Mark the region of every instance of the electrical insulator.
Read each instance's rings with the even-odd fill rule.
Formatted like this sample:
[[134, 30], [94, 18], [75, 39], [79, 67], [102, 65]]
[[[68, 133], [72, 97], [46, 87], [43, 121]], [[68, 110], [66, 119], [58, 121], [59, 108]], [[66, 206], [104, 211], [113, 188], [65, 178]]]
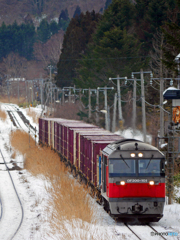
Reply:
[[170, 85], [171, 87], [173, 84], [173, 80], [171, 78]]
[[152, 79], [150, 79], [150, 84], [152, 87]]

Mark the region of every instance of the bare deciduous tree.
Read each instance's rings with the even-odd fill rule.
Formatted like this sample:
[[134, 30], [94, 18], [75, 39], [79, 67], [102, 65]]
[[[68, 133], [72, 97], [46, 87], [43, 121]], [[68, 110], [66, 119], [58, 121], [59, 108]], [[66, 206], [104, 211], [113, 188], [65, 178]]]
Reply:
[[150, 63], [150, 67], [154, 74], [154, 77], [158, 77], [156, 78], [163, 77], [167, 77], [169, 72], [168, 72], [167, 68], [163, 65], [162, 61], [163, 57], [163, 51], [162, 49], [164, 46], [165, 45], [164, 36], [162, 32], [157, 32], [157, 34], [155, 35], [152, 43], [153, 47], [153, 51], [150, 52], [150, 56], [151, 58]]
[[3, 58], [3, 66], [4, 72], [6, 75], [10, 75], [13, 78], [21, 77], [25, 76], [27, 68], [27, 59], [23, 57], [21, 57], [17, 54], [13, 53], [11, 53], [5, 58]]
[[59, 31], [59, 32], [51, 37], [45, 44], [37, 43], [35, 44], [34, 49], [34, 53], [36, 57], [37, 60], [43, 63], [44, 68], [47, 67], [48, 64], [52, 64], [56, 65], [59, 59], [61, 52], [62, 45], [64, 33], [63, 31]]

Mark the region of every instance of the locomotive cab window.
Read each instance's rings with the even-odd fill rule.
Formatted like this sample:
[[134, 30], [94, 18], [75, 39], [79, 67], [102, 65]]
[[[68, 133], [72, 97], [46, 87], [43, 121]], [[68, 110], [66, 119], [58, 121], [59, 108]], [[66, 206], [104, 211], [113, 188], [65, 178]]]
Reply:
[[136, 167], [135, 160], [129, 159], [118, 159], [114, 160], [110, 159], [109, 162], [109, 176], [111, 177], [128, 176], [136, 176]]
[[164, 159], [139, 159], [138, 162], [138, 175], [141, 176], [164, 176], [165, 172], [164, 165]]

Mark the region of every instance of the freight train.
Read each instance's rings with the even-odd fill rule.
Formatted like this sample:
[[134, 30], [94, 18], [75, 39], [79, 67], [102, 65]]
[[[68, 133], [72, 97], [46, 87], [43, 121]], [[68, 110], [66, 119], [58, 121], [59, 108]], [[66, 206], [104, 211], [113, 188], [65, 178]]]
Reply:
[[165, 201], [165, 156], [156, 148], [146, 143], [132, 139], [125, 139], [121, 136], [115, 134], [91, 124], [85, 123], [81, 121], [70, 120], [58, 118], [39, 118], [39, 143], [51, 146], [51, 148], [58, 152], [61, 158], [72, 172], [74, 176], [92, 188], [92, 194], [96, 197], [98, 202], [103, 205], [105, 210], [113, 216], [118, 218], [125, 222], [135, 221], [144, 222], [157, 222], [162, 218]]

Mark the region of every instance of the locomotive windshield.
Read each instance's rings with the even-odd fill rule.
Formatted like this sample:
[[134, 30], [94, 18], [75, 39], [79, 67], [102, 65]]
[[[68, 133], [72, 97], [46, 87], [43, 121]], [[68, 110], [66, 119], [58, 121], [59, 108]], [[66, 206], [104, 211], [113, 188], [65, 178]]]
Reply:
[[118, 159], [116, 160], [110, 160], [109, 163], [109, 175], [110, 177], [123, 176], [136, 176], [136, 161], [131, 159]]
[[164, 169], [164, 161], [163, 163], [162, 159], [139, 159], [138, 162], [138, 170], [139, 176], [159, 176], [163, 175], [165, 170]]
[[114, 160], [110, 159], [109, 162], [109, 177], [129, 176], [164, 176], [165, 172], [164, 165], [164, 159], [118, 159]]

